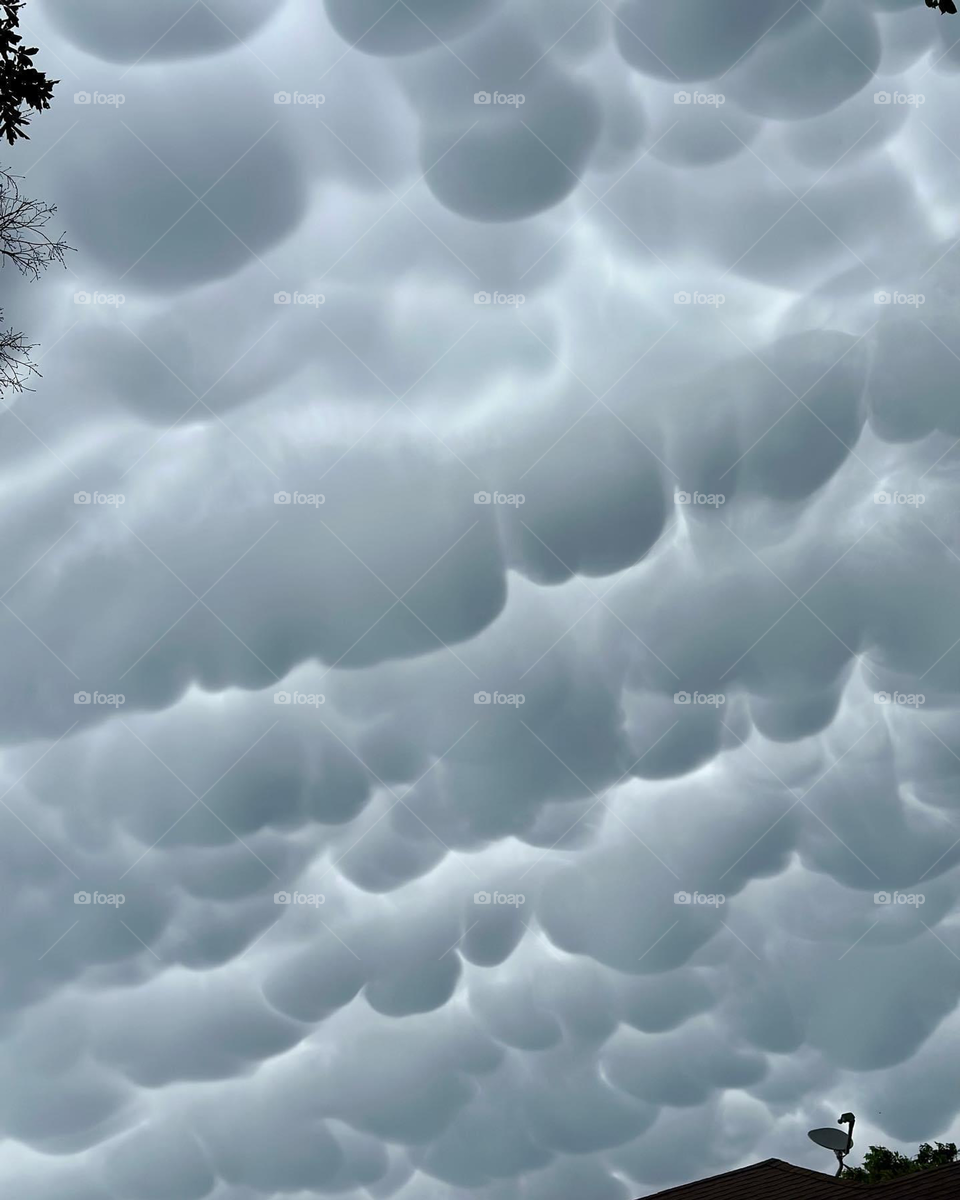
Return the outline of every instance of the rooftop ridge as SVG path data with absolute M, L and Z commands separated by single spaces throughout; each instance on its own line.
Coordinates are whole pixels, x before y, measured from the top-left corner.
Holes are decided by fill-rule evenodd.
M 686 1190 L 717 1181 L 725 1180 L 749 1172 L 755 1172 L 762 1168 L 777 1170 L 822 1181 L 838 1182 L 835 1177 L 812 1169 L 806 1168 L 772 1157 L 742 1167 L 678 1185 L 651 1194 L 644 1200 L 657 1200 L 661 1197 L 666 1197 L 680 1194 Z M 848 1190 L 852 1188 L 861 1189 L 871 1186 L 860 1183 L 845 1183 L 841 1186 Z

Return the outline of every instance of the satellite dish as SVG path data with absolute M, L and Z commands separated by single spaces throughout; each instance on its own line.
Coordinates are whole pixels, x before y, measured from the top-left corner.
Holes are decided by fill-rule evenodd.
M 838 1162 L 838 1169 L 835 1176 L 839 1177 L 844 1169 L 844 1158 L 853 1146 L 852 1132 L 855 1122 L 855 1117 L 853 1113 L 848 1112 L 841 1115 L 837 1124 L 848 1124 L 848 1129 L 847 1133 L 828 1127 L 818 1128 L 808 1132 L 809 1138 L 817 1144 L 834 1152 Z
M 848 1147 L 848 1134 L 841 1130 L 830 1127 L 825 1127 L 809 1131 L 808 1137 L 818 1145 L 827 1149 L 835 1151 L 846 1151 Z

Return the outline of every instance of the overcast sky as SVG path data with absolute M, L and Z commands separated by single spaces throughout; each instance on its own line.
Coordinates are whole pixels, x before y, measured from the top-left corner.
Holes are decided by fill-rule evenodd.
M 1 414 L 0 1193 L 22 1200 L 305 1200 L 321 1193 L 359 1200 L 626 1200 L 772 1156 L 832 1173 L 835 1162 L 805 1132 L 856 1112 L 855 1148 L 960 1139 L 960 686 L 959 127 L 960 22 L 907 0 L 30 0 L 21 23 L 57 95 L 3 160 L 77 250 L 35 284 L 2 272 L 4 318 L 37 344 L 43 378 Z

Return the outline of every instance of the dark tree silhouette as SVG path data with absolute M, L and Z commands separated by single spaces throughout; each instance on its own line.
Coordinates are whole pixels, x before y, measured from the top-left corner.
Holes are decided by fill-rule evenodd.
M 935 1148 L 928 1143 L 921 1144 L 916 1157 L 910 1158 L 882 1146 L 871 1146 L 865 1155 L 862 1167 L 851 1167 L 844 1170 L 839 1179 L 861 1183 L 878 1183 L 919 1171 L 949 1164 L 957 1160 L 958 1150 L 954 1143 L 944 1144 L 937 1142 Z
M 0 131 L 12 146 L 18 138 L 30 139 L 24 130 L 30 118 L 24 111 L 25 107 L 37 110 L 48 109 L 54 86 L 59 80 L 50 80 L 33 65 L 32 58 L 38 51 L 37 47 L 24 47 L 17 31 L 19 24 L 19 11 L 24 5 L 24 0 L 0 0 Z
M 70 248 L 61 237 L 55 240 L 47 234 L 45 226 L 57 208 L 23 196 L 18 188 L 17 177 L 0 168 L 0 268 L 11 263 L 23 274 L 36 279 L 49 263 L 58 262 L 64 265 L 64 255 Z M 23 334 L 9 329 L 0 329 L 0 390 L 23 391 L 30 375 L 41 375 L 29 352 L 36 347 L 23 341 Z M 0 323 L 3 318 L 0 308 Z
M 38 47 L 24 47 L 18 29 L 23 0 L 0 0 L 0 132 L 12 146 L 20 138 L 30 140 L 25 130 L 30 118 L 25 109 L 47 110 L 57 80 L 50 80 L 33 65 L 32 58 L 38 51 Z M 44 227 L 57 208 L 22 196 L 17 185 L 17 177 L 0 168 L 0 268 L 12 263 L 24 274 L 37 278 L 42 268 L 52 262 L 64 263 L 64 253 L 71 248 L 61 238 L 54 240 L 47 235 Z M 19 392 L 24 390 L 26 378 L 41 374 L 29 356 L 35 346 L 25 342 L 22 333 L 7 329 L 0 331 L 0 393 L 7 389 Z M 0 308 L 0 324 L 4 316 Z

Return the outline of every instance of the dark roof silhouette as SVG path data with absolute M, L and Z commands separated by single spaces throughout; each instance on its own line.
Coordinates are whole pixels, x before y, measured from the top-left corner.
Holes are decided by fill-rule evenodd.
M 840 1181 L 835 1176 L 799 1167 L 774 1157 L 730 1172 L 664 1190 L 649 1196 L 644 1200 L 773 1200 L 842 1200 L 844 1194 L 864 1200 L 873 1195 L 879 1200 L 956 1200 L 960 1195 L 960 1162 L 916 1172 L 879 1184 Z
M 883 1189 L 879 1194 L 879 1200 L 944 1200 L 948 1197 L 960 1197 L 960 1161 L 937 1168 L 933 1168 L 910 1174 L 877 1186 Z

